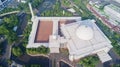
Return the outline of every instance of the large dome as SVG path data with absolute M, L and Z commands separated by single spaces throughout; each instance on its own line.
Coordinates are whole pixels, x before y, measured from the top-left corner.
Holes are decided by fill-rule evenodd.
M 93 38 L 94 32 L 93 34 L 93 30 L 90 26 L 84 25 L 80 25 L 82 26 L 78 27 L 77 31 L 76 29 L 76 34 L 80 39 L 85 40 L 89 40 Z

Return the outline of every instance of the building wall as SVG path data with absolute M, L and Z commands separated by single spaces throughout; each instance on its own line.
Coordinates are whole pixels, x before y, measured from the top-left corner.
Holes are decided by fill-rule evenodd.
M 106 48 L 108 47 L 95 51 L 91 52 L 92 53 L 87 53 L 80 55 L 69 55 L 70 60 L 79 60 L 79 59 L 89 55 L 93 55 L 96 54 L 101 51 L 105 51 L 107 54 L 109 52 L 110 48 Z M 72 58 L 71 59 L 71 57 L 72 57 Z

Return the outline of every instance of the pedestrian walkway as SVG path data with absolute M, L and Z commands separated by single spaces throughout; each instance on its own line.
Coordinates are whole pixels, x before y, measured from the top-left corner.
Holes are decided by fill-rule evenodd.
M 71 62 L 69 59 L 69 57 L 63 54 L 59 53 L 53 53 L 49 55 L 50 60 L 51 62 L 50 67 L 60 67 L 60 61 L 62 61 L 72 67 L 75 67 L 76 63 L 75 65 L 75 62 Z
M 0 17 L 4 17 L 2 16 L 13 14 L 21 12 L 19 11 L 13 11 L 11 12 L 0 14 Z

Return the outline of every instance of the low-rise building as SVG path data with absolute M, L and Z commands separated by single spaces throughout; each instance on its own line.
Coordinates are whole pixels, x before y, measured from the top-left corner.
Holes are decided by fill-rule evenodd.
M 104 9 L 105 12 L 108 16 L 110 22 L 114 25 L 119 25 L 120 23 L 120 8 L 112 4 L 105 6 Z

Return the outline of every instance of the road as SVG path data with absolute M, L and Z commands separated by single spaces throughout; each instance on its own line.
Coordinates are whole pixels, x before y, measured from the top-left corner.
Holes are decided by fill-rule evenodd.
M 7 45 L 5 55 L 4 53 L 3 58 L 8 59 L 10 59 L 11 53 L 11 45 Z
M 120 57 L 112 48 L 109 52 L 109 53 L 112 58 L 112 63 L 120 64 Z
M 11 53 L 11 46 L 13 45 L 9 45 L 6 39 L 3 44 L 4 45 L 5 45 L 4 49 L 4 53 L 0 60 L 0 64 L 4 66 L 4 67 L 8 66 L 7 61 L 6 60 L 10 59 Z

